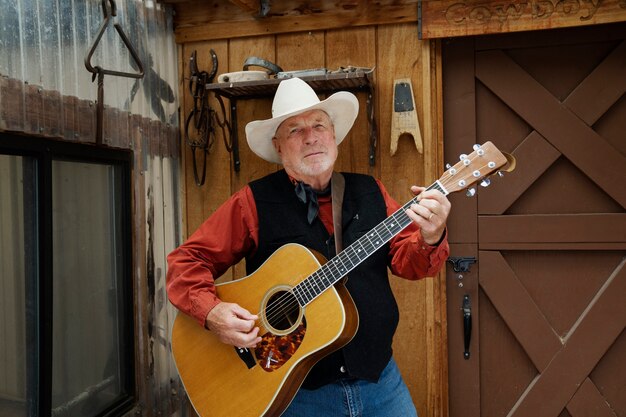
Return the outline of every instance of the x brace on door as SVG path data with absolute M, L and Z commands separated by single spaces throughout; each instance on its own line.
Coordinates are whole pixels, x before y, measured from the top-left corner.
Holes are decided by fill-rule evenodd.
M 614 416 L 613 412 L 588 376 L 603 356 L 623 331 L 626 324 L 626 303 L 622 300 L 626 290 L 626 258 L 622 261 L 588 305 L 562 341 L 549 324 L 540 310 L 500 253 L 493 251 L 481 251 L 480 256 L 482 266 L 480 280 L 481 286 L 500 314 L 513 334 L 526 351 L 539 373 L 519 398 L 507 417 L 551 417 L 559 415 L 566 406 L 572 415 L 589 415 L 579 413 L 576 407 L 590 407 L 603 413 L 596 416 Z
M 523 118 L 534 130 L 519 148 L 528 146 L 527 140 L 534 143 L 545 141 L 565 156 L 610 196 L 626 208 L 626 194 L 622 181 L 626 176 L 626 158 L 614 150 L 613 146 L 590 127 L 626 92 L 626 77 L 622 76 L 626 68 L 626 41 L 622 41 L 602 63 L 562 102 L 547 90 L 501 51 L 488 51 L 477 53 L 476 68 L 476 77 L 507 105 Z M 529 186 L 540 173 L 532 173 L 528 176 L 518 172 L 518 176 L 527 178 L 526 186 Z M 595 98 L 591 104 L 588 99 L 590 90 L 599 92 L 604 96 Z M 516 198 L 526 189 L 518 189 L 515 197 L 509 191 L 503 194 Z M 613 80 L 610 90 L 603 87 L 607 79 Z M 546 160 L 546 168 L 554 161 Z M 532 100 L 534 106 L 527 105 Z M 499 206 L 507 203 L 503 200 Z

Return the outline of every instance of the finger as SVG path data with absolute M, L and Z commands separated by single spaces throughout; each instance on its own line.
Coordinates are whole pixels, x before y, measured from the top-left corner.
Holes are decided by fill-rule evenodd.
M 236 335 L 236 342 L 232 344 L 241 347 L 254 347 L 261 342 L 262 338 L 258 336 L 259 330 L 260 328 L 256 327 L 247 333 L 241 333 L 241 332 Z
M 442 210 L 436 210 L 442 205 L 437 201 L 432 199 L 426 198 L 422 198 L 419 203 L 422 207 L 426 208 L 428 211 L 436 214 L 437 213 Z M 425 213 L 425 214 L 427 218 L 430 213 Z
M 422 229 L 428 226 L 428 216 L 430 215 L 430 211 L 424 207 L 417 204 L 413 204 L 410 209 L 406 210 L 407 216 L 416 223 Z
M 415 195 L 419 195 L 421 193 L 425 191 L 425 189 L 426 188 L 414 185 L 410 187 L 411 192 Z
M 259 327 L 255 327 L 251 332 L 246 335 L 248 342 L 249 347 L 253 347 L 260 343 L 262 339 L 259 335 L 259 331 L 260 331 Z
M 233 304 L 233 314 L 237 316 L 239 318 L 243 320 L 250 320 L 254 321 L 258 320 L 258 316 L 250 313 L 247 309 L 244 308 L 237 304 Z
M 428 217 L 431 213 L 431 211 L 425 206 L 421 204 L 421 201 L 420 203 L 411 205 L 409 211 L 424 219 L 428 219 Z

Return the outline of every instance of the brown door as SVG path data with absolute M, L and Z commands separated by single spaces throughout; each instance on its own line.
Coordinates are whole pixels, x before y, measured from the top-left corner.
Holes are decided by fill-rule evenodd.
M 473 144 L 491 140 L 502 150 L 515 155 L 518 169 L 502 178 L 492 179 L 492 186 L 479 190 L 474 198 L 452 195 L 453 209 L 449 227 L 452 257 L 476 258 L 467 262 L 468 272 L 455 272 L 450 263 L 447 272 L 450 417 L 533 417 L 626 416 L 626 94 L 626 23 L 582 28 L 443 40 L 445 156 L 449 162 L 471 149 Z M 471 318 L 471 334 L 467 354 L 463 342 Z

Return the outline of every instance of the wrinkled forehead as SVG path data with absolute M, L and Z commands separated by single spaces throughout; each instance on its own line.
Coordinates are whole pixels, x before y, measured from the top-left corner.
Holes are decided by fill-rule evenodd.
M 314 121 L 328 122 L 332 124 L 332 121 L 330 117 L 325 111 L 318 109 L 313 109 L 290 117 L 284 120 L 277 128 L 276 132 L 283 128 L 287 128 L 297 126 L 303 123 Z

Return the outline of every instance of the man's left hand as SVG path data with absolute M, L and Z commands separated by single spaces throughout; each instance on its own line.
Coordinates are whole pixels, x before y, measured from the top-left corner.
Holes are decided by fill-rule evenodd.
M 445 230 L 448 216 L 452 205 L 444 194 L 437 190 L 426 190 L 424 187 L 412 186 L 411 190 L 418 198 L 418 204 L 412 204 L 406 212 L 409 217 L 420 227 L 422 236 L 424 242 L 430 245 L 434 245 L 440 241 Z

